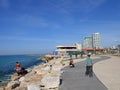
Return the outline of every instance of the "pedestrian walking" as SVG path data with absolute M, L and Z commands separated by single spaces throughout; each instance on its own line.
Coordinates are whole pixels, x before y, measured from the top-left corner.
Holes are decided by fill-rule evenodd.
M 86 55 L 88 56 L 86 60 L 86 70 L 85 75 L 91 77 L 93 76 L 93 69 L 92 71 L 93 64 L 92 59 L 89 57 L 92 55 Z

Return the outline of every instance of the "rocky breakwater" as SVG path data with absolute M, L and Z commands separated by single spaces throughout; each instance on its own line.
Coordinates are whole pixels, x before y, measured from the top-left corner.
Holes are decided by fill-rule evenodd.
M 41 65 L 36 66 L 32 69 L 28 71 L 30 73 L 27 73 L 27 74 L 23 76 L 19 76 L 16 74 L 12 75 L 11 80 L 6 87 L 5 90 L 58 90 L 58 89 L 60 82 L 60 76 L 62 72 L 61 69 L 64 67 L 60 64 L 60 60 L 61 60 L 59 57 L 58 59 L 54 59 L 49 61 L 49 62 L 41 64 Z

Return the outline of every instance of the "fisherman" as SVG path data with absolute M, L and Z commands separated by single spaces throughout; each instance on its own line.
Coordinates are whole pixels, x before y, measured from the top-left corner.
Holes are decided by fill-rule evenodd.
M 18 75 L 20 75 L 21 68 L 21 64 L 18 62 L 16 62 L 16 66 L 15 69 Z

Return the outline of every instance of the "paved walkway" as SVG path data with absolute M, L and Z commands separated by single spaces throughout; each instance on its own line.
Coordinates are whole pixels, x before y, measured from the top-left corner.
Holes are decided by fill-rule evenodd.
M 102 61 L 95 64 L 93 69 L 94 69 L 95 74 L 104 85 L 107 86 L 108 90 L 120 90 L 120 57 L 116 56 L 118 57 L 114 56 L 109 56 L 112 57 L 108 60 Z
M 79 62 L 75 64 L 75 68 L 71 68 L 67 67 L 64 68 L 64 73 L 62 75 L 62 82 L 60 86 L 59 90 L 108 90 L 98 79 L 94 74 L 93 77 L 90 78 L 90 77 L 85 76 L 85 61 L 80 61 L 82 62 Z M 97 63 L 96 62 L 109 59 L 110 58 L 106 56 L 102 56 L 104 57 L 98 58 L 93 60 L 93 63 Z

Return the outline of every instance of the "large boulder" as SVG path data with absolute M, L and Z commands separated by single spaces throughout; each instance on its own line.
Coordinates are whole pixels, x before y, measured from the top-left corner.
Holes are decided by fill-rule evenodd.
M 50 66 L 46 66 L 43 70 L 48 71 L 50 70 Z
M 32 83 L 37 84 L 35 85 L 40 85 L 41 80 L 42 76 L 37 74 L 35 74 L 33 75 L 28 77 L 24 77 L 24 79 L 25 80 L 21 81 L 20 87 L 26 87 Z
M 58 88 L 59 86 L 60 81 L 60 77 L 58 76 L 44 76 L 46 77 L 42 78 L 41 83 L 42 87 L 43 85 L 45 89 Z
M 40 85 L 32 84 L 28 85 L 27 86 L 27 90 L 41 90 Z
M 16 73 L 12 75 L 11 78 L 12 81 L 18 80 L 21 76 L 20 74 L 19 77 L 17 73 Z
M 9 82 L 5 90 L 10 90 L 14 89 L 20 85 L 20 82 L 18 81 L 13 81 Z
M 61 66 L 57 66 L 55 64 L 52 68 L 53 71 L 61 71 L 62 67 Z
M 25 77 L 22 77 L 18 80 L 21 82 L 25 80 Z

